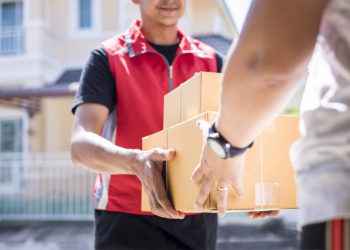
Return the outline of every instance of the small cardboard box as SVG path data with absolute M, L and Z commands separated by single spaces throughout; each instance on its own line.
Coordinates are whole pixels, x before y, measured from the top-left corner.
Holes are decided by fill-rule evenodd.
M 165 129 L 187 120 L 205 112 L 211 111 L 218 112 L 219 106 L 219 102 L 220 80 L 221 74 L 209 72 L 201 72 L 182 84 L 164 97 L 164 118 L 163 129 Z
M 227 203 L 227 209 L 229 212 L 263 210 L 284 209 L 297 209 L 296 196 L 296 184 L 294 178 L 295 173 L 289 158 L 289 149 L 292 143 L 300 137 L 298 126 L 299 117 L 285 116 L 279 116 L 255 139 L 254 146 L 246 151 L 246 160 L 243 181 L 245 192 L 245 197 L 240 199 L 230 185 Z M 176 150 L 175 158 L 166 164 L 166 186 L 169 199 L 176 210 L 187 212 L 194 212 L 194 204 L 199 191 L 200 185 L 193 185 L 190 180 L 193 171 L 199 163 L 200 159 L 203 141 L 202 135 L 196 126 L 196 121 L 200 119 L 210 122 L 216 120 L 217 113 L 213 112 L 207 112 L 194 118 L 150 136 L 143 138 L 143 150 L 148 150 L 156 147 L 165 149 L 172 148 Z M 216 193 L 217 187 L 216 183 L 204 207 L 203 212 L 217 212 Z M 142 199 L 142 211 L 150 211 L 147 198 L 143 190 Z

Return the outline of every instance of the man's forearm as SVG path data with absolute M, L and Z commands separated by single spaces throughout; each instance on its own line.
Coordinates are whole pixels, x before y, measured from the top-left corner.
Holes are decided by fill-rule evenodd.
M 71 153 L 73 162 L 78 165 L 82 166 L 91 170 L 98 173 L 109 174 L 134 174 L 132 169 L 133 163 L 137 150 L 130 150 L 119 147 L 115 145 L 109 141 L 94 133 L 84 131 L 86 132 L 82 132 L 73 139 L 71 145 Z

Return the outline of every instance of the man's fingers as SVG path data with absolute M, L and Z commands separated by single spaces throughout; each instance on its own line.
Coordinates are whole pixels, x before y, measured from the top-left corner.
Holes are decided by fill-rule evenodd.
M 243 184 L 243 182 L 241 178 L 236 179 L 235 181 L 231 183 L 232 188 L 236 191 L 237 195 L 241 198 L 243 198 L 245 194 Z
M 204 179 L 205 175 L 202 169 L 203 169 L 201 162 L 196 168 L 192 174 L 191 178 L 191 182 L 194 184 L 198 184 L 199 183 Z
M 277 217 L 278 216 L 280 211 L 278 210 L 275 210 L 271 211 L 271 213 L 273 217 Z
M 167 195 L 165 189 L 163 180 L 161 176 L 159 176 L 159 177 L 155 179 L 153 186 L 155 197 L 157 201 L 165 211 L 167 213 L 171 216 L 176 219 L 180 218 L 179 215 L 179 214 L 173 207 L 167 197 Z
M 195 211 L 200 212 L 201 212 L 206 201 L 211 191 L 215 181 L 212 179 L 208 179 L 206 176 L 200 188 L 195 205 Z
M 169 161 L 173 159 L 175 154 L 175 151 L 173 149 L 165 150 L 157 148 L 156 148 L 152 150 L 151 151 L 151 159 L 154 161 Z
M 220 217 L 224 217 L 226 214 L 227 197 L 228 193 L 228 189 L 226 188 L 224 188 L 228 186 L 227 184 L 222 184 L 217 186 L 225 189 L 223 190 L 216 189 L 217 202 L 218 212 L 218 213 Z
M 271 216 L 276 217 L 278 216 L 279 212 L 279 210 L 271 210 L 273 211 L 268 211 L 254 212 L 250 212 L 248 213 L 248 217 L 252 217 L 254 220 L 270 218 Z
M 156 197 L 155 199 L 154 191 L 150 188 L 149 187 L 142 184 L 143 185 L 145 190 L 148 197 L 148 201 L 151 208 L 152 213 L 153 213 L 158 216 L 164 218 L 172 219 L 174 218 L 164 211 L 164 210 L 158 203 Z

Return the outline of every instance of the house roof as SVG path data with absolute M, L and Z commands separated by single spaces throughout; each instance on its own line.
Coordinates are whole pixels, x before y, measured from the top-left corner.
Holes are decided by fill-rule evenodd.
M 224 55 L 226 55 L 231 45 L 233 40 L 228 38 L 226 38 L 220 35 L 206 35 L 202 36 L 198 36 L 194 37 L 196 39 L 210 46 Z
M 6 88 L 0 89 L 0 104 L 6 106 L 26 109 L 30 116 L 40 111 L 40 99 L 44 97 L 57 97 L 74 96 L 79 86 L 79 83 L 72 83 L 70 84 L 59 84 L 41 87 L 39 88 Z
M 82 69 L 77 69 L 73 70 L 66 70 L 61 76 L 55 83 L 56 84 L 69 84 L 75 82 L 79 82 L 82 71 Z

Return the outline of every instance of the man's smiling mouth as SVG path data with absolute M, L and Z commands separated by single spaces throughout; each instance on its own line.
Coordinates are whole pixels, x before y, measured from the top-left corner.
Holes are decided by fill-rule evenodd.
M 176 8 L 160 8 L 160 10 L 171 12 L 169 11 L 175 11 L 178 9 Z

